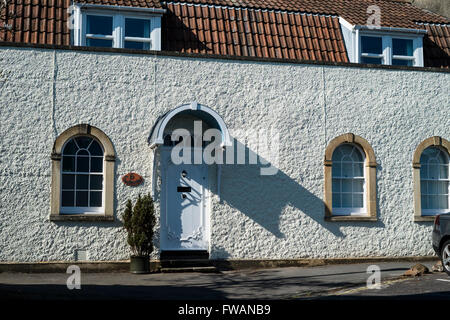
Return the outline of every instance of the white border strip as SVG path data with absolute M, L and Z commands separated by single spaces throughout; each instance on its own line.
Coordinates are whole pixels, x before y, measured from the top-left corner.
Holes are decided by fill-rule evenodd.
M 160 2 L 164 5 L 168 5 L 170 4 L 175 5 L 179 5 L 194 6 L 214 8 L 227 9 L 244 10 L 248 10 L 266 12 L 280 13 L 300 15 L 315 16 L 330 17 L 337 18 L 340 16 L 336 15 L 316 13 L 311 13 L 296 11 L 278 10 L 263 8 L 236 7 L 230 6 L 219 5 L 207 4 L 200 4 L 180 2 L 175 2 L 171 1 L 173 2 Z
M 78 3 L 74 3 L 74 5 L 78 6 L 82 9 L 105 9 L 113 11 L 120 11 L 137 12 L 141 12 L 158 14 L 162 14 L 166 13 L 166 9 L 159 8 L 137 7 L 120 6 L 110 5 L 100 5 L 94 4 Z

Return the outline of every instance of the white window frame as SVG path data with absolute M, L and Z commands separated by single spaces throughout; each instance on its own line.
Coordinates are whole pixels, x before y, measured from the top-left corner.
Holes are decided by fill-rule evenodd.
M 349 59 L 351 63 L 361 63 L 361 36 L 381 37 L 383 50 L 382 55 L 363 54 L 363 56 L 369 57 L 382 58 L 382 65 L 392 65 L 392 59 L 409 60 L 413 60 L 413 67 L 424 67 L 423 50 L 423 38 L 427 31 L 423 29 L 414 29 L 404 28 L 384 27 L 372 28 L 365 25 L 353 25 L 341 17 L 339 17 L 342 32 Z M 413 56 L 392 56 L 392 38 L 399 39 L 406 39 L 413 40 Z
M 101 12 L 97 12 L 93 13 L 89 12 L 90 13 L 83 14 L 82 17 L 82 27 L 83 25 L 82 31 L 83 31 L 81 40 L 82 44 L 80 45 L 86 46 L 87 40 L 88 39 L 112 40 L 113 48 L 117 38 L 115 25 L 114 16 Z M 111 17 L 113 18 L 112 27 L 112 33 L 111 35 L 89 34 L 86 33 L 87 29 L 87 16 L 89 15 Z
M 419 37 L 416 35 L 395 34 L 387 35 L 385 33 L 367 32 L 359 32 L 357 63 L 361 63 L 361 57 L 371 57 L 382 58 L 382 64 L 387 65 L 392 65 L 392 59 L 404 60 L 408 60 L 412 61 L 412 66 L 416 66 L 423 67 L 423 55 L 422 36 Z M 382 54 L 371 54 L 362 52 L 361 37 L 376 37 L 381 38 L 382 42 Z M 393 39 L 413 40 L 413 55 L 411 56 L 393 55 Z
M 80 172 L 63 172 L 63 165 L 61 165 L 60 176 L 60 181 L 62 181 L 63 174 L 69 174 L 75 176 L 75 184 L 76 182 L 76 174 L 91 175 L 100 175 L 103 177 L 102 188 L 102 207 L 91 207 L 63 206 L 61 200 L 60 214 L 103 214 L 105 211 L 105 157 L 104 155 L 105 153 L 103 145 L 96 139 L 92 137 L 88 137 L 95 141 L 99 144 L 103 151 L 102 162 L 102 173 Z M 78 137 L 82 137 L 85 135 L 81 135 L 70 138 L 66 141 L 61 149 L 63 150 L 69 141 Z M 66 190 L 62 188 L 62 183 L 61 182 L 60 195 L 60 199 L 62 199 L 62 192 Z M 64 161 L 64 153 L 62 153 L 62 161 Z M 88 184 L 88 194 L 90 191 L 90 187 Z M 76 192 L 77 190 L 76 188 L 72 191 Z M 85 155 L 81 157 L 86 157 Z M 94 157 L 99 157 L 98 155 Z M 99 191 L 98 189 L 94 191 Z
M 367 35 L 361 34 L 360 37 L 364 36 L 368 37 L 381 38 L 382 42 L 382 52 L 381 54 L 367 53 L 363 53 L 362 50 L 362 45 L 360 45 L 360 46 L 359 58 L 360 62 L 362 57 L 373 58 L 381 58 L 382 64 L 386 64 L 386 56 L 390 53 L 385 52 L 387 48 L 385 48 L 385 37 L 381 37 L 377 35 Z M 361 44 L 362 42 L 361 37 L 359 42 Z
M 363 207 L 359 208 L 353 207 L 348 207 L 340 208 L 332 207 L 333 215 L 340 216 L 366 216 L 368 211 L 367 208 L 367 203 L 366 199 L 367 195 L 366 181 L 367 179 L 366 175 L 365 164 L 366 160 L 364 151 L 357 145 L 353 143 L 342 143 L 333 151 L 335 152 L 342 144 L 347 144 L 355 148 L 359 151 L 361 155 L 363 160 L 360 162 L 356 162 L 352 161 L 351 163 L 363 163 L 363 177 L 354 177 L 350 178 L 340 177 L 334 177 L 332 173 L 331 178 L 331 182 L 333 178 L 342 179 L 348 179 L 352 181 L 355 179 L 363 179 Z M 341 193 L 343 193 L 341 189 Z M 339 162 L 342 163 L 344 162 Z
M 443 153 L 447 160 L 447 173 L 448 175 L 446 179 L 424 179 L 420 176 L 420 183 L 422 183 L 422 181 L 440 181 L 449 182 L 448 186 L 447 195 L 447 200 L 448 208 L 446 209 L 422 209 L 422 215 L 425 216 L 434 216 L 438 214 L 441 214 L 448 213 L 450 209 L 450 174 L 449 170 L 450 162 L 450 156 L 446 151 L 436 146 L 429 146 L 429 147 L 424 150 L 424 151 L 429 148 L 431 147 L 440 149 Z M 425 195 L 442 195 L 440 194 L 434 194 L 428 193 Z M 424 194 L 421 190 L 421 196 Z M 422 171 L 422 166 L 421 169 Z
M 150 50 L 161 51 L 161 16 L 166 11 L 162 9 L 127 7 L 79 4 L 73 7 L 73 44 L 76 46 L 86 46 L 86 38 L 97 39 L 113 40 L 112 48 L 124 48 L 125 40 L 129 41 L 146 42 L 150 43 Z M 86 34 L 87 22 L 87 15 L 109 16 L 113 18 L 113 29 L 112 36 Z M 125 19 L 128 18 L 150 20 L 150 38 L 130 37 L 125 37 Z

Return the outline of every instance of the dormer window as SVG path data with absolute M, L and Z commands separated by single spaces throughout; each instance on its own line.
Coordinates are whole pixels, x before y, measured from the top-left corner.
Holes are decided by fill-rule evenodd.
M 340 17 L 343 36 L 350 62 L 368 64 L 377 64 L 401 66 L 423 66 L 423 37 L 427 30 L 421 29 L 408 29 L 402 28 L 380 27 L 377 29 L 371 29 L 365 26 L 352 25 Z
M 81 46 L 99 47 L 120 48 L 147 50 L 161 50 L 161 16 L 164 10 L 160 9 L 124 7 L 91 5 L 81 5 L 75 6 L 74 13 L 74 21 L 73 44 Z
M 360 35 L 360 63 L 375 64 L 384 64 L 402 66 L 419 66 L 418 55 L 415 55 L 415 51 L 421 49 L 421 46 L 415 45 L 416 39 L 412 38 L 403 38 L 388 36 L 372 36 Z

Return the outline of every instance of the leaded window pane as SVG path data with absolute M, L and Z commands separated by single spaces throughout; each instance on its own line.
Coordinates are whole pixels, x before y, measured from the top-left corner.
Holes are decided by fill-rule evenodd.
M 103 177 L 102 175 L 91 175 L 90 178 L 90 189 L 93 190 L 100 190 L 102 189 Z
M 448 195 L 439 195 L 437 200 L 438 202 L 439 209 L 448 209 L 449 207 Z
M 439 168 L 440 169 L 439 172 L 439 178 L 442 179 L 447 179 L 449 176 L 449 166 L 447 165 L 440 165 Z
M 356 177 L 364 177 L 364 164 L 362 163 L 355 163 L 354 165 L 353 163 L 354 175 Z
M 77 191 L 76 194 L 76 206 L 83 207 L 88 207 L 88 191 Z
M 341 163 L 333 161 L 332 172 L 332 176 L 335 177 L 341 177 Z
M 361 208 L 364 207 L 363 198 L 363 194 L 353 194 L 353 207 L 357 208 Z
M 88 186 L 89 176 L 84 174 L 82 175 L 77 175 L 76 178 L 76 187 L 78 190 L 83 189 L 83 190 L 88 189 Z
M 342 163 L 342 176 L 345 177 L 353 177 L 353 166 L 351 162 L 349 163 Z
M 75 140 L 77 144 L 80 149 L 87 149 L 92 141 L 93 141 L 93 139 L 89 137 L 76 137 Z
M 421 193 L 424 194 L 428 194 L 428 185 L 427 181 L 421 181 Z
M 332 196 L 332 206 L 335 208 L 340 208 L 341 206 L 341 193 L 333 193 Z
M 421 164 L 420 175 L 421 179 L 425 179 L 428 178 L 428 165 L 425 164 Z
M 424 195 L 421 196 L 421 201 L 422 209 L 426 209 L 430 208 L 428 206 L 428 196 Z
M 347 208 L 351 208 L 352 206 L 352 194 L 350 193 L 343 193 L 342 196 L 342 207 Z
M 353 192 L 364 192 L 364 181 L 361 179 L 357 179 L 353 180 Z
M 341 180 L 339 179 L 332 179 L 332 190 L 335 192 L 341 192 Z
M 65 156 L 63 157 L 62 158 L 62 171 L 65 172 L 75 172 L 75 157 L 69 156 Z
M 98 173 L 103 171 L 103 158 L 93 157 L 91 159 L 91 171 L 89 172 L 94 172 Z
M 86 150 L 79 150 L 76 155 L 79 156 L 88 156 L 91 154 Z
M 343 179 L 342 182 L 342 192 L 352 192 L 352 180 L 348 179 Z
M 101 156 L 103 155 L 103 151 L 101 147 L 98 142 L 94 140 L 91 144 L 89 148 L 89 153 L 90 151 L 91 156 Z
M 448 186 L 449 184 L 449 182 L 447 181 L 438 181 L 437 184 L 437 193 L 440 194 L 448 194 L 449 190 Z
M 102 205 L 102 192 L 95 191 L 91 191 L 90 194 L 90 206 L 93 207 L 101 207 Z
M 72 191 L 62 191 L 62 206 L 65 206 L 70 207 L 74 206 L 74 192 Z
M 78 172 L 89 172 L 89 157 L 77 157 L 77 161 L 76 170 Z
M 78 149 L 78 148 L 75 143 L 73 139 L 72 138 L 65 146 L 63 152 L 64 155 L 75 155 L 75 154 Z
M 439 179 L 439 166 L 437 165 L 432 164 L 428 166 L 428 178 L 431 179 Z
M 62 188 L 65 189 L 74 189 L 75 187 L 75 175 L 71 174 L 63 174 L 62 177 Z

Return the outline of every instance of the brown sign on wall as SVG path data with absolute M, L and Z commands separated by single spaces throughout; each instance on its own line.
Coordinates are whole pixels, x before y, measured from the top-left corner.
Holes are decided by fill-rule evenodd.
M 140 185 L 143 181 L 144 180 L 143 177 L 136 173 L 130 172 L 122 177 L 122 180 L 125 185 L 130 186 L 136 186 Z

